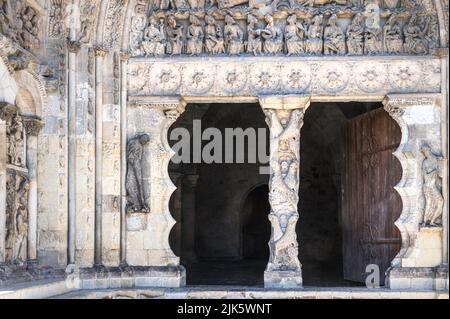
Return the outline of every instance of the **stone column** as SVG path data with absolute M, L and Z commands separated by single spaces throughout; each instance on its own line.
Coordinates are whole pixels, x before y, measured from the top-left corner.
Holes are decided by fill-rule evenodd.
M 392 262 L 391 266 L 387 273 L 387 283 L 391 289 L 438 289 L 448 283 L 448 274 L 438 275 L 436 270 L 443 261 L 443 250 L 442 239 L 443 233 L 442 218 L 443 208 L 446 200 L 442 191 L 442 176 L 443 168 L 447 160 L 442 157 L 440 96 L 436 94 L 406 94 L 404 95 L 390 95 L 385 98 L 384 102 L 385 110 L 399 123 L 402 133 L 402 139 L 399 148 L 394 152 L 394 156 L 400 161 L 403 171 L 402 178 L 395 188 L 401 197 L 403 205 L 403 209 L 401 215 L 395 224 L 401 232 L 402 242 L 402 248 Z
M 37 118 L 24 117 L 23 119 L 26 132 L 27 144 L 26 142 L 27 150 L 27 163 L 29 183 L 30 188 L 28 198 L 28 242 L 27 246 L 28 250 L 28 260 L 32 261 L 36 261 L 37 257 L 37 227 L 38 205 L 37 169 L 38 143 L 38 135 L 44 125 L 41 120 Z
M 182 246 L 181 248 L 182 226 L 182 186 L 183 174 L 176 172 L 170 172 L 170 177 L 176 188 L 176 190 L 172 196 L 172 202 L 171 200 L 170 210 L 174 219 L 177 221 L 172 231 L 172 237 L 176 246 L 172 248 L 174 248 L 174 252 L 177 256 L 181 257 L 181 252 Z
M 102 219 L 103 197 L 103 183 L 102 185 L 103 177 L 103 138 L 103 84 L 104 86 L 103 77 L 103 62 L 105 57 L 108 52 L 104 49 L 98 47 L 94 49 L 95 51 L 95 126 L 95 205 L 95 247 L 94 262 L 96 266 L 102 265 Z
M 269 218 L 272 228 L 269 245 L 270 249 L 270 259 L 264 275 L 265 288 L 301 288 L 303 283 L 302 278 L 302 269 L 298 257 L 298 245 L 296 233 L 296 225 L 299 217 L 298 210 L 300 147 L 300 130 L 303 124 L 303 116 L 310 103 L 310 96 L 269 96 L 260 98 L 260 103 L 266 116 L 266 120 L 270 130 L 270 167 L 269 200 L 271 207 Z
M 80 49 L 81 45 L 79 42 L 75 41 L 76 35 L 71 31 L 71 37 L 67 44 L 68 52 L 68 100 L 67 115 L 66 113 L 68 123 L 66 137 L 67 135 L 67 169 L 68 179 L 67 183 L 68 201 L 68 257 L 67 263 L 71 264 L 75 263 L 76 233 L 76 170 L 77 152 L 76 148 L 77 128 L 77 103 L 76 98 L 77 92 L 77 55 Z
M 3 108 L 5 105 L 0 104 L 0 265 L 6 261 L 5 251 L 6 229 L 6 191 L 7 169 L 6 167 L 7 163 L 7 151 L 6 147 L 7 143 L 6 128 L 6 123 L 4 119 Z
M 185 262 L 191 263 L 196 261 L 197 259 L 195 248 L 195 237 L 196 231 L 195 227 L 196 217 L 196 189 L 199 175 L 186 175 L 183 180 L 183 190 L 182 225 L 182 239 L 181 241 L 182 245 L 181 250 L 181 259 Z
M 179 259 L 172 251 L 169 244 L 169 236 L 175 221 L 169 210 L 169 203 L 172 194 L 176 189 L 171 180 L 168 171 L 169 163 L 174 154 L 168 143 L 168 131 L 171 126 L 185 109 L 185 104 L 180 98 L 172 97 L 150 98 L 131 100 L 127 108 L 128 144 L 132 142 L 136 143 L 136 139 L 145 134 L 149 136 L 149 142 L 142 146 L 143 152 L 139 165 L 141 165 L 142 196 L 148 209 L 141 211 L 127 211 L 126 256 L 126 263 L 131 266 L 145 266 L 158 270 L 157 274 L 150 272 L 142 285 L 153 286 L 178 287 L 185 284 L 185 272 L 179 263 Z M 136 166 L 136 151 L 132 155 Z M 130 176 L 130 183 L 134 183 L 135 177 Z M 136 189 L 127 190 L 128 195 Z M 137 196 L 130 196 L 131 200 Z M 128 157 L 128 163 L 132 163 Z

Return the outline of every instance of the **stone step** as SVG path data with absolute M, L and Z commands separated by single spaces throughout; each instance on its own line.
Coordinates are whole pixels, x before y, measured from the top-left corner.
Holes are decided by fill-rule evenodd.
M 444 292 L 430 291 L 399 290 L 355 288 L 308 288 L 296 290 L 269 290 L 261 288 L 247 287 L 238 287 L 204 286 L 200 287 L 170 288 L 123 289 L 109 290 L 81 290 L 53 297 L 56 299 L 449 299 L 448 291 Z
M 57 279 L 52 279 L 48 280 L 42 280 L 11 285 L 0 287 L 0 299 L 43 299 L 51 297 L 68 293 L 75 290 L 68 287 L 65 280 Z

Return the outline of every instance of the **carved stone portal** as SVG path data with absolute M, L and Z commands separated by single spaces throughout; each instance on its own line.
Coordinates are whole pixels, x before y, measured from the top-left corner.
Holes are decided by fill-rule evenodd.
M 271 170 L 269 190 L 269 201 L 271 205 L 271 210 L 269 217 L 272 227 L 271 239 L 269 243 L 270 251 L 270 258 L 265 273 L 265 286 L 269 288 L 297 288 L 302 287 L 302 274 L 301 265 L 298 258 L 298 245 L 296 233 L 296 225 L 299 217 L 298 210 L 298 205 L 300 149 L 300 130 L 303 124 L 303 116 L 310 102 L 310 98 L 301 96 L 280 96 L 260 98 L 260 103 L 266 115 L 266 120 L 270 130 L 270 166 Z

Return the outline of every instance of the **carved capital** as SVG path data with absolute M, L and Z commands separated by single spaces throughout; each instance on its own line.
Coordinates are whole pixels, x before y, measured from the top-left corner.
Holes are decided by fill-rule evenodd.
M 0 102 L 0 119 L 1 119 L 5 121 L 12 117 L 15 113 L 16 114 L 18 109 L 17 106 L 8 103 L 2 102 Z
M 109 52 L 106 48 L 102 47 L 95 47 L 94 50 L 95 56 L 100 57 L 105 57 L 108 53 Z
M 384 98 L 383 102 L 384 108 L 390 115 L 393 119 L 398 119 L 404 115 L 406 110 L 412 107 L 433 107 L 438 105 L 438 96 L 435 94 L 394 94 L 392 95 L 388 95 Z
M 24 116 L 23 121 L 25 129 L 27 135 L 32 136 L 37 136 L 43 127 L 45 123 L 40 119 L 41 118 Z
M 79 41 L 75 41 L 69 40 L 67 42 L 67 47 L 69 52 L 72 53 L 78 53 L 81 47 L 81 43 Z
M 176 121 L 181 114 L 185 111 L 186 103 L 183 99 L 175 97 L 149 97 L 137 99 L 130 101 L 130 107 L 150 108 L 159 110 L 163 112 L 166 117 L 169 121 Z
M 122 52 L 121 51 L 120 56 L 121 61 L 126 62 L 130 59 L 130 53 L 128 52 Z
M 285 110 L 302 109 L 306 110 L 310 105 L 311 97 L 307 95 L 282 95 L 278 96 L 262 96 L 258 99 L 260 104 L 263 109 L 274 109 Z

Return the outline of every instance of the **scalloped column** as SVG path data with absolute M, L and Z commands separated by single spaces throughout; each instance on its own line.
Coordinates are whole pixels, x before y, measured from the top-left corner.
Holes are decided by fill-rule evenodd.
M 395 188 L 401 197 L 403 206 L 401 215 L 395 224 L 401 233 L 402 241 L 402 248 L 393 261 L 387 275 L 387 283 L 391 289 L 434 289 L 436 285 L 436 269 L 441 265 L 443 249 L 442 244 L 442 225 L 434 226 L 427 226 L 423 225 L 425 201 L 423 193 L 423 182 L 422 165 L 424 158 L 420 149 L 422 145 L 427 144 L 431 147 L 433 153 L 438 156 L 442 155 L 441 134 L 441 97 L 436 94 L 400 94 L 396 95 L 388 95 L 383 102 L 385 109 L 400 126 L 402 134 L 402 138 L 399 148 L 394 152 L 394 156 L 400 161 L 403 171 L 402 178 Z
M 169 146 L 167 134 L 170 127 L 185 110 L 185 103 L 179 98 L 145 98 L 133 101 L 128 106 L 127 117 L 128 121 L 127 138 L 129 140 L 140 134 L 150 134 L 151 140 L 145 149 L 143 166 L 143 184 L 145 196 L 150 209 L 150 213 L 127 215 L 126 220 L 126 261 L 129 266 L 179 267 L 179 258 L 172 251 L 169 244 L 169 236 L 172 228 L 176 222 L 169 211 L 169 203 L 171 196 L 176 189 L 169 176 L 168 167 L 171 159 L 175 153 Z M 166 284 L 162 281 L 161 286 L 172 286 L 172 284 Z M 183 278 L 180 278 L 179 285 L 183 285 Z
M 269 200 L 271 207 L 271 211 L 268 217 L 271 223 L 271 236 L 269 244 L 270 252 L 270 258 L 264 276 L 264 287 L 279 289 L 302 288 L 303 284 L 302 275 L 302 266 L 298 258 L 298 244 L 296 232 L 296 226 L 299 218 L 298 209 L 298 202 L 300 162 L 300 131 L 303 124 L 303 118 L 311 100 L 309 96 L 295 95 L 285 96 L 266 96 L 259 99 L 262 108 L 266 116 L 266 120 L 270 130 L 270 165 Z

